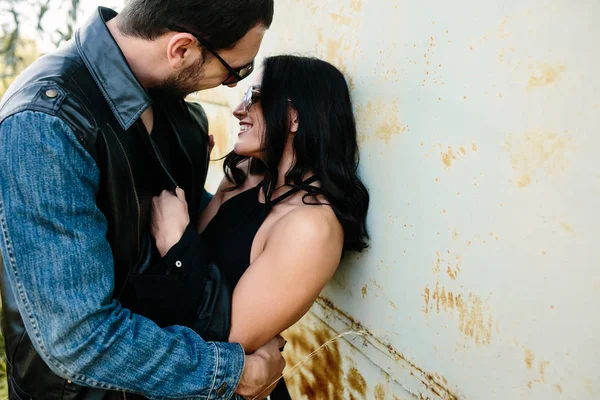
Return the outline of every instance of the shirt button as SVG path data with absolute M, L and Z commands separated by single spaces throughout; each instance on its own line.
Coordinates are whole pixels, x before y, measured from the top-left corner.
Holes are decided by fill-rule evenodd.
M 227 390 L 227 384 L 225 383 L 223 383 L 217 390 L 216 392 L 217 396 L 224 396 Z
M 182 266 L 182 262 L 178 260 L 178 261 L 175 262 L 175 266 L 179 268 Z
M 49 98 L 56 98 L 58 96 L 58 92 L 56 90 L 52 89 L 45 91 L 45 95 Z

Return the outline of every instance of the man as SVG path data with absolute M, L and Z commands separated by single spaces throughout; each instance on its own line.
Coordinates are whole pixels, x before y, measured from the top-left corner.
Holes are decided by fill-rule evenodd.
M 275 339 L 248 357 L 239 344 L 205 342 L 191 330 L 178 325 L 160 329 L 155 323 L 124 308 L 120 300 L 127 297 L 127 278 L 156 261 L 156 250 L 149 232 L 151 198 L 165 189 L 183 188 L 193 221 L 198 217 L 208 158 L 207 118 L 199 105 L 186 105 L 184 95 L 223 84 L 233 86 L 251 72 L 252 64 L 273 15 L 273 0 L 130 0 L 121 15 L 102 7 L 65 47 L 38 60 L 15 81 L 0 103 L 0 247 L 4 264 L 2 276 L 3 328 L 6 345 L 10 399 L 131 399 L 142 396 L 154 399 L 229 399 L 236 393 L 252 399 L 280 375 L 285 364 L 278 350 L 283 339 Z

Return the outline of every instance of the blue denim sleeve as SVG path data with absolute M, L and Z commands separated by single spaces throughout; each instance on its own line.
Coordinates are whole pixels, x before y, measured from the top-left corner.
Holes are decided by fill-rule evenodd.
M 4 273 L 13 289 L 27 330 L 37 351 L 55 373 L 81 385 L 139 393 L 151 399 L 229 399 L 238 385 L 244 365 L 244 352 L 240 344 L 204 342 L 193 330 L 179 326 L 162 329 L 151 321 L 124 308 L 112 297 L 114 273 L 112 254 L 106 236 L 106 219 L 96 205 L 95 198 L 99 183 L 99 171 L 93 159 L 78 141 L 73 131 L 61 119 L 37 112 L 26 111 L 11 116 L 0 124 L 0 223 L 2 227 L 0 247 L 4 261 Z

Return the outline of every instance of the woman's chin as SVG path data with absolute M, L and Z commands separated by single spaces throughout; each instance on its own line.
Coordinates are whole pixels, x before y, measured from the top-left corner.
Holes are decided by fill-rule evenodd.
M 245 147 L 243 145 L 235 144 L 233 150 L 237 155 L 245 157 L 252 157 L 252 153 L 254 152 L 249 152 L 247 148 L 243 148 Z

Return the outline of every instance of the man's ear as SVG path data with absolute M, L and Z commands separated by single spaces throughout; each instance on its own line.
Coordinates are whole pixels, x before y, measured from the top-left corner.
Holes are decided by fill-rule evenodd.
M 298 132 L 299 122 L 299 117 L 297 109 L 290 103 L 288 107 L 289 132 L 294 133 Z
M 197 59 L 197 57 L 202 57 L 202 53 L 194 36 L 188 33 L 183 33 L 179 32 L 172 36 L 167 45 L 167 59 L 172 69 L 179 69 L 193 64 Z

